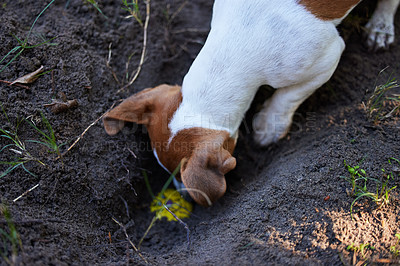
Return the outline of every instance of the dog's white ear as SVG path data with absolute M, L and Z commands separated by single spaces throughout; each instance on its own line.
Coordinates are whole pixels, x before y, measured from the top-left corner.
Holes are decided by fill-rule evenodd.
M 221 147 L 220 149 L 209 148 L 209 149 L 195 150 L 190 158 L 184 158 L 181 162 L 181 177 L 184 184 L 190 195 L 196 203 L 205 206 L 209 206 L 218 199 L 223 196 L 226 190 L 226 181 L 224 175 L 236 167 L 236 160 L 228 151 Z
M 114 135 L 118 133 L 124 126 L 126 122 L 132 122 L 140 124 L 149 124 L 152 112 L 152 111 L 157 94 L 154 90 L 156 88 L 150 88 L 133 95 L 126 99 L 119 105 L 111 110 L 106 114 L 104 115 L 103 120 L 104 127 L 108 135 Z

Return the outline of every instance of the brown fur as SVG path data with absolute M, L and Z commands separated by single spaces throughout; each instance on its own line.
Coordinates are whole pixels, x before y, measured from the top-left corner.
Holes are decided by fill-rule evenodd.
M 317 17 L 323 20 L 331 20 L 338 19 L 344 17 L 347 13 L 352 8 L 360 2 L 360 0 L 304 0 L 300 0 L 299 3 L 304 6 L 313 14 Z
M 168 124 L 182 100 L 182 95 L 179 86 L 161 85 L 151 89 L 147 89 L 128 98 L 104 116 L 103 121 L 106 132 L 111 135 L 118 133 L 123 127 L 125 122 L 133 122 L 146 125 L 151 141 L 151 145 L 156 151 L 161 163 L 172 173 L 181 162 L 180 176 L 176 178 L 182 181 L 193 199 L 199 204 L 207 206 L 209 201 L 214 202 L 226 192 L 226 184 L 224 175 L 236 166 L 236 161 L 232 154 L 236 144 L 234 139 L 230 137 L 228 132 L 203 128 L 192 128 L 179 131 L 169 144 L 168 142 L 171 134 L 168 128 Z M 202 194 L 197 191 L 204 192 L 208 199 Z

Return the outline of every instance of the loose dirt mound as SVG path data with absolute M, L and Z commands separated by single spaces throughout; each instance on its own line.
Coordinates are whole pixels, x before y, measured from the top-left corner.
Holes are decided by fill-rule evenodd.
M 182 224 L 157 221 L 145 238 L 140 251 L 142 258 L 132 248 L 120 226 L 113 221 L 113 217 L 124 225 L 132 242 L 137 245 L 154 216 L 149 210 L 150 198 L 144 184 L 142 170 L 147 169 L 154 192 L 159 190 L 168 178 L 153 157 L 144 128 L 129 124 L 120 134 L 112 137 L 107 136 L 100 122 L 94 124 L 77 144 L 60 159 L 43 145 L 28 140 L 40 140 L 42 136 L 30 123 L 47 132 L 41 111 L 51 125 L 61 152 L 65 152 L 77 137 L 117 101 L 145 88 L 164 83 L 179 84 L 206 39 L 211 17 L 212 1 L 194 1 L 172 0 L 152 1 L 146 55 L 142 71 L 133 86 L 116 93 L 126 82 L 126 62 L 129 74 L 136 69 L 142 52 L 143 28 L 133 19 L 125 19 L 126 13 L 119 4 L 109 0 L 98 1 L 105 17 L 91 5 L 79 0 L 54 2 L 37 21 L 28 41 L 30 46 L 58 36 L 49 43 L 23 51 L 0 75 L 1 80 L 12 81 L 43 66 L 49 72 L 40 77 L 27 89 L 0 83 L 0 100 L 5 112 L 0 115 L 1 129 L 12 131 L 24 117 L 16 133 L 26 145 L 26 151 L 44 164 L 32 160 L 0 178 L 0 198 L 8 207 L 21 239 L 14 261 L 28 265 L 146 264 L 206 264 L 352 264 L 361 261 L 398 264 L 400 259 L 390 252 L 400 232 L 399 188 L 391 190 L 389 205 L 379 208 L 364 196 L 354 206 L 352 220 L 349 209 L 354 198 L 348 195 L 352 185 L 342 177 L 351 177 L 343 162 L 364 169 L 369 177 L 382 179 L 382 169 L 394 173 L 388 187 L 400 185 L 399 164 L 390 157 L 400 159 L 399 120 L 395 118 L 375 124 L 368 119 L 362 103 L 368 100 L 376 84 L 383 84 L 390 78 L 398 78 L 400 71 L 399 37 L 391 52 L 372 54 L 362 47 L 359 25 L 364 23 L 374 3 L 359 6 L 340 28 L 347 44 L 342 60 L 333 78 L 305 103 L 297 113 L 292 130 L 287 138 L 265 149 L 258 148 L 251 140 L 251 119 L 269 90 L 261 89 L 240 130 L 239 144 L 235 152 L 238 162 L 238 168 L 228 175 L 228 193 L 211 208 L 195 207 L 193 215 L 185 221 L 190 229 L 190 244 Z M 41 1 L 2 1 L 0 5 L 0 54 L 1 58 L 18 45 L 17 36 L 22 40 L 27 36 L 30 26 L 46 4 Z M 46 107 L 61 91 L 68 100 L 76 99 L 79 106 L 55 115 Z M 0 217 L 1 238 L 0 252 L 12 261 L 12 243 L 5 235 L 10 233 L 5 217 Z M 0 161 L 11 161 L 18 155 L 7 147 L 0 152 Z M 357 246 L 370 244 L 365 250 L 345 249 L 350 245 Z M 11 143 L 9 139 L 1 137 L 0 149 Z M 396 16 L 396 35 L 400 36 L 400 19 Z M 144 4 L 139 1 L 143 21 L 146 13 Z M 367 187 L 375 193 L 375 182 L 370 180 Z M 34 189 L 15 202 L 16 198 L 34 186 Z M 1 165 L 1 172 L 9 167 Z

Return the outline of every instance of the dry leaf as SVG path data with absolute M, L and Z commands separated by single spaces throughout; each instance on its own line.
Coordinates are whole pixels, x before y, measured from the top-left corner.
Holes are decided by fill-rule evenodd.
M 77 106 L 78 104 L 77 100 L 75 99 L 71 100 L 66 101 L 68 102 L 63 102 L 56 100 L 52 100 L 54 101 L 50 104 L 46 104 L 43 106 L 47 107 L 50 107 L 52 112 L 56 114 L 67 111 L 69 109 Z
M 10 84 L 11 85 L 16 84 L 14 83 L 28 84 L 33 82 L 38 78 L 38 74 L 42 73 L 44 68 L 42 65 L 39 69 L 33 72 L 23 76 L 17 79 Z
M 50 110 L 54 113 L 56 114 L 67 111 L 67 110 L 75 107 L 78 106 L 78 101 L 75 99 L 71 100 L 67 100 L 67 99 L 66 95 L 62 92 L 59 92 L 58 94 L 58 98 L 60 99 L 52 99 L 52 103 L 48 104 L 44 104 L 45 107 L 50 107 Z

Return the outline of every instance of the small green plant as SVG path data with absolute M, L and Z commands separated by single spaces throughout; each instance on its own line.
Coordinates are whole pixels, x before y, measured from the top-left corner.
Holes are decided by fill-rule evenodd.
M 28 173 L 33 176 L 36 176 L 25 167 L 26 163 L 31 162 L 36 162 L 44 166 L 46 165 L 28 150 L 25 143 L 27 142 L 36 143 L 43 145 L 51 152 L 56 153 L 61 159 L 61 154 L 59 149 L 61 145 L 57 145 L 57 143 L 54 132 L 49 122 L 41 112 L 42 121 L 46 128 L 47 134 L 44 130 L 40 130 L 33 122 L 29 121 L 29 123 L 38 134 L 42 136 L 42 140 L 27 140 L 25 141 L 21 140 L 18 134 L 18 130 L 21 124 L 25 120 L 21 119 L 17 119 L 17 123 L 14 129 L 8 130 L 0 128 L 0 136 L 12 142 L 4 146 L 0 149 L 0 153 L 4 151 L 7 148 L 16 155 L 13 160 L 7 161 L 0 161 L 0 165 L 1 164 L 10 166 L 0 174 L 0 178 L 5 176 L 17 168 L 21 167 Z M 9 124 L 11 124 L 7 115 L 5 111 L 2 107 L 3 112 Z
M 29 31 L 24 40 L 22 40 L 16 36 L 14 35 L 13 35 L 19 44 L 19 45 L 10 50 L 0 61 L 0 65 L 1 64 L 10 56 L 15 53 L 17 53 L 0 69 L 0 73 L 20 55 L 24 50 L 34 48 L 45 44 L 49 44 L 52 40 L 56 38 L 56 37 L 50 38 L 52 39 L 47 40 L 35 45 L 29 45 L 28 42 L 30 36 L 32 32 L 33 28 L 35 24 L 39 18 L 55 0 L 53 0 L 48 4 L 47 4 L 45 8 L 41 11 L 32 24 Z
M 12 265 L 16 265 L 16 260 L 18 255 L 18 251 L 22 248 L 22 243 L 19 235 L 16 229 L 16 227 L 12 219 L 11 214 L 9 210 L 5 204 L 1 203 L 0 206 L 0 217 L 4 217 L 6 226 L 6 228 L 0 228 L 0 239 L 1 243 L 0 250 L 0 255 L 7 264 Z
M 42 121 L 44 124 L 48 132 L 47 134 L 43 131 L 38 128 L 33 122 L 29 121 L 31 125 L 38 133 L 42 135 L 42 137 L 41 141 L 33 140 L 31 140 L 31 142 L 35 142 L 43 145 L 47 147 L 50 151 L 56 153 L 61 159 L 61 154 L 59 148 L 65 144 L 59 145 L 58 146 L 55 136 L 54 131 L 51 126 L 51 125 L 47 119 L 41 111 L 40 115 L 41 114 Z
M 393 172 L 388 173 L 385 169 L 381 169 L 383 181 L 370 177 L 368 177 L 366 171 L 359 166 L 361 165 L 352 166 L 346 163 L 345 159 L 344 161 L 345 166 L 350 174 L 350 177 L 343 177 L 352 185 L 352 189 L 350 195 L 355 197 L 351 205 L 350 210 L 352 218 L 354 204 L 361 198 L 366 197 L 372 199 L 378 206 L 378 208 L 388 204 L 390 196 L 390 192 L 398 186 L 389 187 L 389 183 L 390 179 L 393 179 Z M 376 188 L 375 192 L 369 191 L 367 185 L 368 181 L 374 181 L 376 184 Z M 389 161 L 390 165 L 392 160 L 398 160 L 394 158 L 390 158 Z
M 395 245 L 390 247 L 390 250 L 392 254 L 396 257 L 399 256 L 400 252 L 400 244 L 399 246 L 400 240 L 400 233 L 394 235 L 397 237 L 397 241 Z
M 385 96 L 389 90 L 400 87 L 396 79 L 390 79 L 385 84 L 377 86 L 376 87 L 372 95 L 368 100 L 366 104 L 366 111 L 369 119 L 371 119 L 375 123 L 391 117 L 395 114 L 400 110 L 400 95 Z
M 141 15 L 139 9 L 138 0 L 131 0 L 131 2 L 128 1 L 130 0 L 122 0 L 122 3 L 124 7 L 122 9 L 127 11 L 130 15 L 126 16 L 126 18 L 130 18 L 133 17 L 142 27 L 143 25 L 143 21 L 142 23 Z
M 0 178 L 5 176 L 17 168 L 21 167 L 28 173 L 33 176 L 36 176 L 28 170 L 25 166 L 26 163 L 32 161 L 37 162 L 43 165 L 45 164 L 39 160 L 28 151 L 24 142 L 19 139 L 18 133 L 18 129 L 23 120 L 18 120 L 17 118 L 17 123 L 16 127 L 12 130 L 0 129 L 1 137 L 5 138 L 11 141 L 11 143 L 5 146 L 0 149 L 0 153 L 7 148 L 12 152 L 16 154 L 15 160 L 7 161 L 0 161 L 0 164 L 9 165 L 9 166 L 5 171 L 0 174 Z M 5 115 L 8 122 L 10 122 L 6 113 L 2 107 L 4 115 Z
M 362 244 L 361 244 L 358 246 L 357 246 L 353 243 L 346 247 L 347 250 L 352 251 L 356 253 L 360 253 L 361 256 L 364 260 L 366 256 L 366 250 L 369 249 L 374 250 L 375 248 L 368 243 Z

